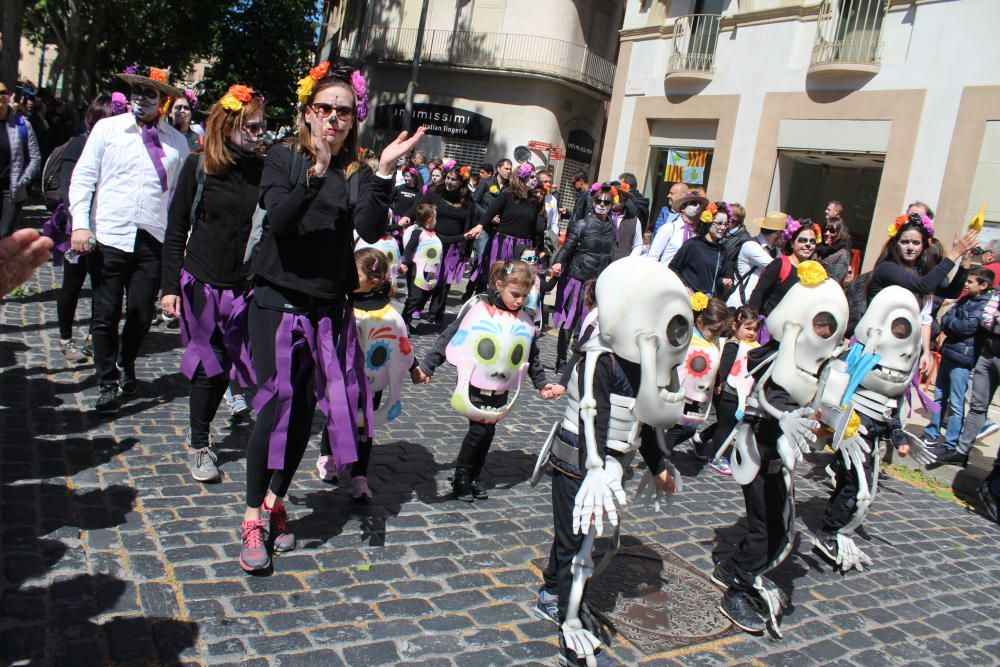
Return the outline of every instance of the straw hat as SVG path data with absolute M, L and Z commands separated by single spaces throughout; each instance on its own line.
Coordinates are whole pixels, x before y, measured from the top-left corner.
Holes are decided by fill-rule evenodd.
M 182 90 L 169 84 L 169 69 L 162 69 L 139 64 L 135 64 L 125 69 L 124 73 L 118 73 L 116 76 L 126 82 L 131 86 L 142 85 L 156 89 L 168 97 L 182 97 L 184 94 Z
M 709 200 L 705 197 L 696 193 L 689 193 L 672 201 L 672 207 L 675 211 L 679 211 L 689 204 L 694 203 L 698 203 L 702 208 L 707 207 Z
M 751 231 L 755 235 L 765 231 L 782 231 L 786 228 L 788 216 L 784 213 L 779 211 L 771 211 L 761 218 L 754 218 Z

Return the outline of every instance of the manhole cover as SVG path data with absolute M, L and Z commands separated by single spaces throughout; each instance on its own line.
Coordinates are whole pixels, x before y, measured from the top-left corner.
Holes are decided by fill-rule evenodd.
M 656 544 L 644 544 L 626 536 L 619 551 L 607 568 L 597 577 L 591 581 L 587 591 L 588 604 L 610 621 L 621 636 L 645 654 L 653 654 L 711 641 L 736 632 L 728 620 L 716 609 L 722 593 L 703 573 L 663 546 Z M 547 557 L 532 561 L 543 572 L 547 564 Z M 600 555 L 595 553 L 595 563 L 600 561 Z

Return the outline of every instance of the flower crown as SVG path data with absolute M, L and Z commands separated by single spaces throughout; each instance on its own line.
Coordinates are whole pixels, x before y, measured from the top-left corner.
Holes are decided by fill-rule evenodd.
M 526 181 L 534 172 L 534 166 L 530 163 L 527 162 L 520 165 L 517 172 L 518 178 L 522 181 Z
M 935 232 L 933 222 L 928 216 L 915 213 L 911 213 L 908 215 L 901 215 L 897 217 L 893 223 L 889 226 L 887 231 L 890 238 L 895 237 L 903 226 L 909 223 L 923 227 L 923 228 L 929 236 L 933 237 Z
M 469 179 L 471 171 L 469 165 L 463 165 L 459 170 L 459 175 L 464 182 Z
M 723 211 L 727 217 L 727 221 L 732 221 L 733 214 L 731 206 L 725 202 L 710 202 L 700 216 L 700 220 L 705 223 L 713 223 L 716 213 Z
M 129 105 L 127 97 L 122 92 L 114 92 L 111 96 L 111 101 L 110 103 L 112 115 L 119 115 L 128 111 Z
M 199 109 L 199 104 L 197 96 L 193 90 L 189 88 L 185 88 L 183 91 L 184 96 L 187 100 L 192 110 L 195 111 Z
M 701 292 L 696 292 L 690 296 L 690 304 L 693 311 L 697 313 L 706 309 L 709 303 L 709 297 Z
M 442 172 L 446 173 L 452 170 L 457 166 L 457 162 L 453 159 L 448 159 L 441 164 L 440 168 Z
M 786 241 L 790 241 L 803 229 L 803 222 L 795 219 L 788 215 L 786 227 L 782 232 L 783 239 L 784 237 Z M 813 230 L 816 237 L 816 244 L 819 245 L 822 241 L 822 232 L 818 224 L 812 223 L 810 228 Z
M 306 76 L 299 80 L 296 92 L 300 104 L 307 103 L 313 92 L 316 83 L 328 75 L 335 76 L 350 83 L 356 99 L 356 117 L 359 122 L 363 122 L 369 115 L 367 88 L 367 82 L 360 70 L 354 70 L 347 74 L 345 65 L 336 67 L 334 73 L 330 75 L 331 61 L 325 61 L 311 68 Z
M 822 264 L 813 260 L 807 260 L 799 264 L 796 269 L 799 282 L 808 287 L 812 287 L 821 283 L 827 279 L 828 275 Z
M 126 74 L 141 76 L 166 84 L 169 84 L 169 69 L 158 68 L 136 63 L 126 68 L 124 72 Z
M 219 104 L 226 110 L 239 113 L 242 109 L 244 104 L 250 102 L 256 94 L 253 88 L 241 84 L 232 84 L 225 95 L 220 99 Z
M 620 197 L 619 186 L 612 185 L 610 182 L 597 182 L 591 185 L 590 190 L 591 197 L 595 196 L 600 191 L 609 191 L 613 198 L 613 204 L 618 205 L 620 202 Z M 629 190 L 622 189 L 626 192 Z

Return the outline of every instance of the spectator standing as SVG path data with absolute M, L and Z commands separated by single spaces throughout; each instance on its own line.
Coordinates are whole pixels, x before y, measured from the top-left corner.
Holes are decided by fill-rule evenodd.
M 828 218 L 823 231 L 823 242 L 817 249 L 817 253 L 824 268 L 827 272 L 828 276 L 840 284 L 844 284 L 851 264 L 852 256 L 852 247 L 850 235 L 844 223 L 841 218 Z M 832 202 L 831 206 L 836 202 Z
M 730 204 L 730 208 L 732 212 L 729 229 L 721 241 L 724 249 L 722 271 L 722 287 L 718 295 L 719 298 L 725 301 L 736 288 L 736 272 L 739 253 L 742 246 L 752 239 L 751 235 L 745 226 L 745 219 L 746 213 L 744 207 L 738 203 Z
M 703 195 L 687 192 L 673 202 L 681 213 L 669 222 L 662 225 L 653 237 L 649 251 L 648 256 L 668 265 L 685 241 L 693 236 L 700 216 L 709 202 Z
M 983 251 L 980 258 L 982 268 L 991 270 L 994 275 L 994 280 L 993 289 L 996 289 L 1000 284 L 1000 261 L 998 261 L 997 248 L 997 241 L 992 241 Z
M 0 238 L 8 236 L 16 229 L 24 202 L 27 198 L 27 187 L 41 168 L 42 158 L 36 134 L 31 124 L 11 106 L 12 90 L 0 81 Z
M 840 201 L 835 200 L 831 200 L 828 204 L 825 210 L 825 223 L 829 224 L 831 222 L 835 220 L 842 221 L 844 206 Z
M 640 229 L 644 231 L 648 225 L 650 212 L 650 201 L 638 189 L 637 179 L 633 173 L 625 172 L 618 177 L 618 181 L 626 185 L 625 191 L 629 192 L 631 196 L 627 204 L 629 208 L 628 213 L 628 217 L 637 217 L 641 224 Z
M 193 114 L 198 108 L 197 97 L 191 89 L 184 89 L 183 96 L 174 99 L 171 111 L 171 120 L 173 125 L 187 140 L 189 150 L 193 152 L 200 148 L 200 135 L 193 129 L 192 122 Z
M 675 183 L 671 187 L 668 193 L 667 205 L 661 209 L 653 226 L 652 232 L 654 236 L 663 225 L 673 223 L 681 214 L 680 207 L 674 204 L 688 193 L 688 186 L 683 183 Z
M 780 255 L 779 240 L 787 225 L 788 217 L 784 212 L 774 211 L 754 220 L 754 226 L 760 230 L 758 234 L 740 247 L 733 276 L 735 283 L 733 290 L 727 301 L 728 307 L 737 308 L 747 304 L 757 285 L 761 272 Z M 737 209 L 734 205 L 734 215 Z
M 732 216 L 732 208 L 725 202 L 711 202 L 701 215 L 694 229 L 696 235 L 686 240 L 669 264 L 669 268 L 675 272 L 691 293 L 700 292 L 709 297 L 714 296 L 722 286 L 722 271 L 724 259 L 724 248 L 722 240 L 728 230 Z M 717 300 L 720 306 L 725 304 Z

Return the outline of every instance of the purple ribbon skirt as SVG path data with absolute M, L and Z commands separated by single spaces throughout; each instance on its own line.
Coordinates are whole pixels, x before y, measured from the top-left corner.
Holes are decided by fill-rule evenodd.
M 513 259 L 518 259 L 524 248 L 534 247 L 533 240 L 498 233 L 492 237 L 478 265 L 471 275 L 469 280 L 475 280 L 481 276 L 488 277 L 490 268 L 496 261 L 509 261 Z
M 231 289 L 218 289 L 208 284 L 199 281 L 187 271 L 182 269 L 180 282 L 181 302 L 180 333 L 185 350 L 181 364 L 181 371 L 189 380 L 193 379 L 199 365 L 203 367 L 205 373 L 209 378 L 224 373 L 230 377 L 233 365 L 229 354 L 224 355 L 223 365 L 219 363 L 211 344 L 211 338 L 217 333 L 225 340 L 227 327 L 231 317 L 235 296 Z M 201 313 L 196 315 L 193 308 L 193 297 L 196 290 L 202 290 L 205 302 Z
M 589 312 L 589 308 L 587 308 L 583 283 L 577 279 L 565 275 L 560 278 L 557 290 L 556 300 L 552 318 L 553 325 L 566 330 L 573 331 Z
M 442 278 L 447 284 L 452 285 L 459 283 L 464 277 L 465 271 L 468 265 L 468 260 L 464 255 L 462 249 L 463 243 L 454 243 L 450 245 L 445 253 L 443 261 Z

